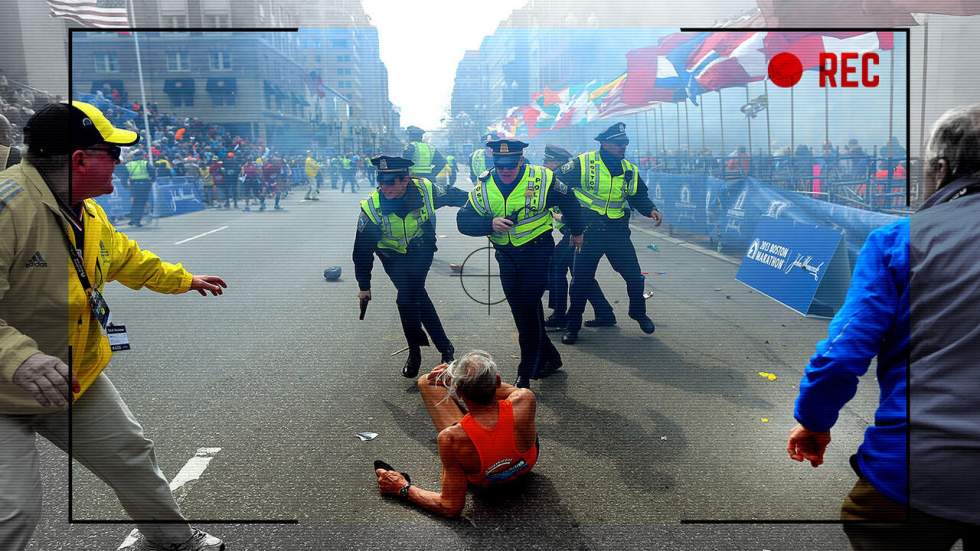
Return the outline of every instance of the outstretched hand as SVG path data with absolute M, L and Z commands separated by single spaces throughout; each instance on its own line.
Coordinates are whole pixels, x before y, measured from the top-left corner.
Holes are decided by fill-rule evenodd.
M 227 288 L 227 284 L 218 276 L 202 275 L 193 277 L 190 289 L 195 290 L 201 295 L 206 296 L 209 290 L 213 296 L 217 296 L 223 294 L 223 289 Z
M 791 459 L 798 462 L 809 461 L 814 468 L 820 466 L 824 461 L 824 455 L 827 447 L 831 440 L 831 434 L 829 431 L 823 432 L 813 432 L 799 424 L 792 429 L 788 440 L 787 451 Z

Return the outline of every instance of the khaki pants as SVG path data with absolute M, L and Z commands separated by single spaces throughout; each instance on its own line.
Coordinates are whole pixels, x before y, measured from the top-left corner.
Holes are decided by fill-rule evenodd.
M 146 538 L 158 544 L 180 543 L 190 538 L 191 530 L 184 520 L 155 458 L 152 442 L 145 437 L 142 428 L 107 377 L 103 373 L 72 407 L 72 456 L 111 487 L 129 516 L 133 519 L 158 522 L 172 520 L 174 524 L 136 524 Z M 35 443 L 35 434 L 39 434 L 63 450 L 68 451 L 68 415 L 67 411 L 40 415 L 18 415 L 0 414 L 0 535 L 0 550 L 25 550 L 40 518 L 42 503 L 42 491 L 38 453 Z M 71 499 L 66 490 L 64 500 Z
M 963 551 L 980 551 L 980 526 L 971 525 L 939 518 L 904 506 L 889 499 L 863 478 L 859 479 L 841 506 L 841 519 L 844 523 L 843 529 L 855 551 L 947 551 L 959 540 L 963 539 Z

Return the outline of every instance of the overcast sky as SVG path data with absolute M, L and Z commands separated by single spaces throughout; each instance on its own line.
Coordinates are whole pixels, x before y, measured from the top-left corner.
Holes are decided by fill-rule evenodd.
M 483 37 L 493 33 L 496 28 L 513 10 L 526 4 L 526 0 L 496 0 L 492 2 L 462 2 L 458 0 L 414 0 L 410 1 L 364 0 L 362 5 L 379 32 L 381 57 L 389 72 L 389 91 L 392 102 L 401 109 L 401 126 L 416 125 L 426 129 L 437 128 L 450 102 L 456 68 L 466 49 L 478 49 Z

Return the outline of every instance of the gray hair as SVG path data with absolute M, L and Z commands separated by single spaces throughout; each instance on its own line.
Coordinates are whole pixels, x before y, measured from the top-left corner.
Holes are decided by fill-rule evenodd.
M 948 163 L 950 176 L 953 179 L 980 174 L 980 104 L 954 108 L 943 114 L 934 125 L 925 151 L 925 161 L 930 165 L 943 158 Z
M 474 350 L 449 364 L 440 376 L 439 382 L 445 384 L 450 395 L 458 399 L 463 397 L 480 404 L 487 404 L 491 403 L 496 392 L 498 371 L 496 363 L 488 352 L 480 350 Z

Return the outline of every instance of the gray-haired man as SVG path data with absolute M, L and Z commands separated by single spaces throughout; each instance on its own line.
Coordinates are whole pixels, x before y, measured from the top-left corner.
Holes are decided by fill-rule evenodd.
M 417 380 L 422 398 L 439 434 L 437 439 L 442 466 L 442 487 L 440 492 L 429 491 L 412 485 L 407 474 L 397 472 L 382 462 L 375 463 L 381 494 L 396 495 L 425 509 L 449 517 L 458 517 L 464 506 L 468 484 L 484 487 L 498 486 L 512 481 L 528 473 L 536 464 L 539 449 L 535 421 L 536 404 L 534 394 L 528 389 L 518 388 L 502 382 L 495 362 L 488 352 L 475 350 L 448 365 L 441 364 Z M 460 401 L 467 407 L 465 416 L 456 400 Z

